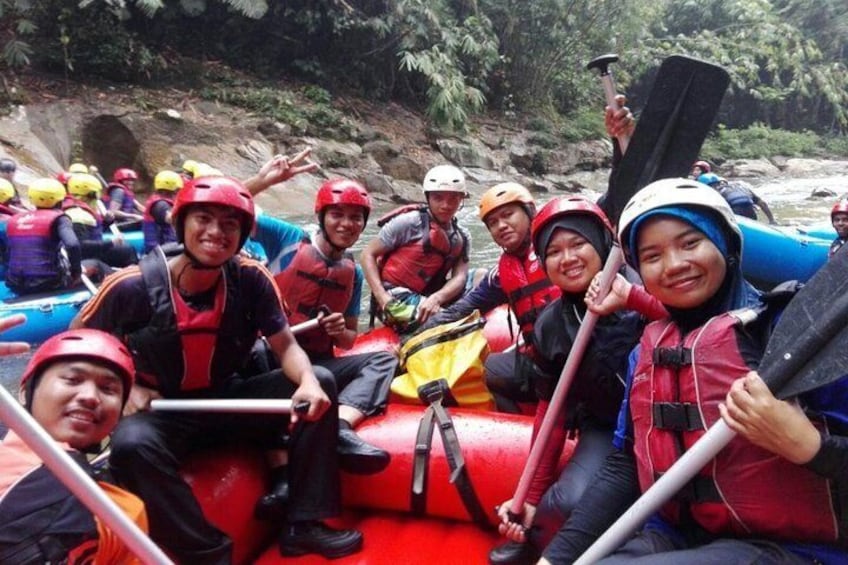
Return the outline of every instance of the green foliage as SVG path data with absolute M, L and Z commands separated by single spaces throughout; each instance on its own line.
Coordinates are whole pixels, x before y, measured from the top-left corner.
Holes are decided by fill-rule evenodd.
M 598 108 L 594 107 L 586 106 L 572 112 L 566 116 L 560 130 L 560 135 L 565 141 L 574 142 L 589 139 L 600 139 L 606 137 L 605 128 L 602 115 Z
M 790 157 L 798 157 L 814 155 L 825 155 L 821 137 L 812 131 L 793 132 L 771 128 L 761 123 L 756 123 L 747 128 L 736 130 L 728 129 L 720 125 L 716 133 L 707 140 L 701 152 L 701 156 L 711 161 L 720 161 L 736 158 L 764 158 L 776 155 L 782 155 Z
M 233 105 L 290 125 L 297 131 L 317 135 L 330 131 L 338 137 L 343 137 L 345 133 L 343 115 L 329 105 L 331 100 L 328 92 L 316 87 L 307 87 L 299 94 L 274 85 L 258 86 L 249 81 L 229 77 L 225 79 L 205 81 L 209 85 L 200 90 L 200 95 L 205 99 Z
M 426 81 L 427 113 L 437 125 L 451 129 L 465 129 L 470 113 L 482 110 L 486 101 L 484 93 L 485 81 L 497 60 L 497 42 L 491 30 L 491 24 L 486 16 L 478 12 L 465 16 L 460 9 L 455 8 L 446 0 L 399 0 L 396 5 L 397 31 L 400 36 L 398 52 L 401 70 L 422 75 Z
M 848 68 L 843 61 L 848 35 L 842 33 L 840 40 L 832 40 L 848 27 L 848 8 L 842 3 L 795 0 L 727 0 L 720 2 L 696 2 L 692 0 L 670 0 L 661 24 L 653 29 L 654 39 L 644 44 L 653 59 L 675 52 L 683 52 L 721 63 L 731 73 L 733 90 L 725 107 L 728 114 L 725 121 L 744 126 L 758 120 L 789 129 L 802 129 L 829 122 L 844 131 L 848 128 Z M 837 23 L 828 37 L 828 55 L 819 47 L 817 30 L 798 27 L 830 17 Z M 791 19 L 786 15 L 799 12 L 804 16 Z

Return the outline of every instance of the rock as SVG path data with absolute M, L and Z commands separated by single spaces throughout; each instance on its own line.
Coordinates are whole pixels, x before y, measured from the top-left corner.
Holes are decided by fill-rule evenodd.
M 436 141 L 436 146 L 444 157 L 455 164 L 462 167 L 471 167 L 487 169 L 491 169 L 495 168 L 495 161 L 491 155 L 489 149 L 479 141 L 473 140 L 469 143 L 464 142 L 452 139 L 440 139 Z
M 369 193 L 374 193 L 388 195 L 394 194 L 393 184 L 388 176 L 382 174 L 369 172 L 364 174 L 362 178 L 362 181 Z
M 380 164 L 385 161 L 396 157 L 400 154 L 396 145 L 384 140 L 376 140 L 365 143 L 361 148 L 363 153 L 371 156 Z
M 492 186 L 499 183 L 508 182 L 514 177 L 517 172 L 513 170 L 513 174 L 503 173 L 499 171 L 485 169 L 479 168 L 467 167 L 463 169 L 466 175 L 466 179 L 479 184 L 484 185 Z
M 300 214 L 312 214 L 314 210 L 314 195 L 325 179 L 311 174 L 300 174 L 290 179 L 283 184 L 274 185 L 256 196 L 256 203 L 268 213 L 285 216 Z
M 422 189 L 420 184 L 407 181 L 396 181 L 392 183 L 393 191 L 392 201 L 399 203 L 423 202 L 423 198 Z
M 788 158 L 784 156 L 774 156 L 770 158 L 770 162 L 776 167 L 781 170 L 784 170 L 787 164 Z
M 257 127 L 258 131 L 271 141 L 278 143 L 285 143 L 292 134 L 292 128 L 290 125 L 277 121 L 268 120 L 259 123 Z
M 381 165 L 382 171 L 386 174 L 397 180 L 403 180 L 417 183 L 421 182 L 426 173 L 426 168 L 420 163 L 405 155 L 399 155 L 397 157 L 385 160 Z
M 330 140 L 316 139 L 312 139 L 310 144 L 313 148 L 312 153 L 313 159 L 326 168 L 353 167 L 362 155 L 362 149 L 358 144 L 351 142 L 341 142 Z
M 159 110 L 154 113 L 154 117 L 160 119 L 171 120 L 180 122 L 183 121 L 182 115 L 177 110 L 171 109 L 165 110 Z
M 269 143 L 254 139 L 245 144 L 240 145 L 236 147 L 236 152 L 244 158 L 252 161 L 260 166 L 270 159 L 274 153 L 274 149 Z
M 725 163 L 722 170 L 718 175 L 726 177 L 770 177 L 777 176 L 780 172 L 778 168 L 766 159 L 756 159 L 754 160 L 736 160 Z
M 572 193 L 578 193 L 587 188 L 585 184 L 573 176 L 562 175 L 558 174 L 548 174 L 543 177 L 545 182 L 549 184 L 554 189 L 558 191 Z
M 529 148 L 523 138 L 514 139 L 508 150 L 508 156 L 511 164 L 520 172 L 541 175 L 547 172 L 544 164 L 544 160 L 539 150 Z
M 811 198 L 833 198 L 837 196 L 837 192 L 827 188 L 815 188 L 811 193 Z
M 826 161 L 814 159 L 808 159 L 792 158 L 787 160 L 784 172 L 787 176 L 796 177 L 813 176 L 820 175 L 824 176 L 831 175 L 844 175 L 846 170 L 848 170 L 848 161 Z
M 602 140 L 592 140 L 566 145 L 566 151 L 576 153 L 577 168 L 586 171 L 590 171 L 609 166 L 611 161 L 613 148 L 611 141 L 606 139 Z
M 383 134 L 368 124 L 358 123 L 353 126 L 351 137 L 352 139 L 360 144 L 374 141 L 383 138 Z

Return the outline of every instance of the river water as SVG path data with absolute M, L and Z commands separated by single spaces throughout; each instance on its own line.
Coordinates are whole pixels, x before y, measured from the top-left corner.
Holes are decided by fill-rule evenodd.
M 792 179 L 782 178 L 752 182 L 756 193 L 769 204 L 779 224 L 784 225 L 805 225 L 829 222 L 829 212 L 836 198 L 811 198 L 814 189 L 828 189 L 841 196 L 848 191 L 848 175 L 814 178 Z M 458 214 L 461 223 L 468 228 L 472 235 L 471 263 L 473 267 L 489 267 L 495 264 L 501 250 L 495 246 L 485 228 L 476 215 L 476 206 L 468 204 Z M 0 358 L 0 384 L 14 390 L 16 382 L 31 355 Z M 354 254 L 358 255 L 364 245 L 377 234 L 376 218 L 390 208 L 384 204 L 372 214 L 372 219 L 359 242 L 353 249 Z M 302 225 L 314 224 L 314 218 L 299 216 L 290 217 L 273 210 L 265 211 Z M 606 187 L 599 186 L 583 194 L 595 200 Z M 367 288 L 365 290 L 361 328 L 367 323 Z M 538 201 L 543 202 L 556 194 L 536 196 Z

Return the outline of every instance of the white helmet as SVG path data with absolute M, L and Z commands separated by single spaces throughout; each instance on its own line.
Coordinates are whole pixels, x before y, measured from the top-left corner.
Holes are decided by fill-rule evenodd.
M 451 165 L 440 165 L 430 169 L 425 176 L 422 186 L 425 195 L 430 192 L 438 191 L 466 193 L 465 177 L 460 169 Z
M 735 234 L 736 240 L 736 247 L 741 254 L 742 244 L 742 234 L 734 214 L 728 203 L 717 191 L 702 183 L 690 179 L 680 178 L 670 178 L 654 181 L 637 192 L 626 204 L 620 216 L 618 228 L 619 240 L 627 253 L 629 241 L 628 229 L 638 217 L 652 210 L 669 206 L 691 206 L 702 207 L 712 211 L 722 219 L 731 233 Z

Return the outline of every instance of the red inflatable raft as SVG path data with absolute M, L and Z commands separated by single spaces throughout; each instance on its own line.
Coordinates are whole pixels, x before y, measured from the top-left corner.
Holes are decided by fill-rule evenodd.
M 342 483 L 345 514 L 336 524 L 360 528 L 366 536 L 363 552 L 333 562 L 340 564 L 424 563 L 483 563 L 489 550 L 498 540 L 497 534 L 472 523 L 455 486 L 449 483 L 449 468 L 438 430 L 434 434 L 429 461 L 426 500 L 426 518 L 409 513 L 413 461 L 418 427 L 425 407 L 391 404 L 385 415 L 367 420 L 358 430 L 365 440 L 389 450 L 392 457 L 390 465 L 379 474 L 368 476 L 342 474 Z M 253 504 L 265 491 L 266 472 L 261 454 L 236 450 L 197 457 L 184 471 L 209 519 L 233 538 L 236 563 L 250 562 L 260 554 L 259 563 L 271 564 L 284 561 L 273 542 L 273 528 L 252 518 Z M 533 419 L 523 416 L 449 408 L 465 462 L 467 474 L 481 504 L 494 525 L 494 506 L 510 497 L 516 485 L 528 453 Z M 295 563 L 325 563 L 321 557 L 309 556 L 285 561 Z M 573 444 L 566 447 L 562 462 L 571 454 Z

